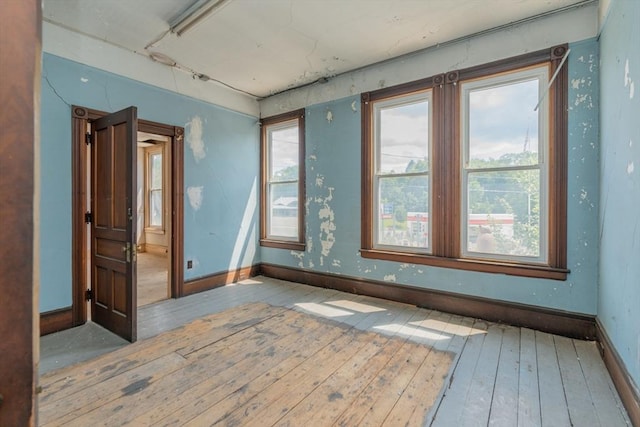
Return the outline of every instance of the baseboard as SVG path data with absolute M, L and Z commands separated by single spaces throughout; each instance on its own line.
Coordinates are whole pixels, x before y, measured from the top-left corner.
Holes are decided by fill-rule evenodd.
M 216 273 L 196 279 L 185 281 L 183 289 L 183 294 L 184 296 L 212 289 L 241 280 L 243 280 L 258 275 L 260 271 L 260 265 L 249 266 L 238 269 Z
M 72 307 L 68 307 L 59 309 L 43 313 L 40 314 L 40 336 L 42 336 L 67 329 L 73 327 L 73 318 Z
M 390 283 L 346 276 L 312 271 L 263 263 L 260 267 L 261 274 L 274 278 L 302 283 L 310 285 L 381 298 L 410 304 L 440 311 L 528 328 L 569 337 L 590 340 L 596 339 L 595 316 L 591 316 L 521 304 L 497 301 L 489 299 Z
M 599 320 L 596 320 L 597 335 L 602 357 L 617 390 L 631 420 L 632 425 L 640 427 L 640 391 L 634 381 L 629 374 L 623 362 L 602 325 Z

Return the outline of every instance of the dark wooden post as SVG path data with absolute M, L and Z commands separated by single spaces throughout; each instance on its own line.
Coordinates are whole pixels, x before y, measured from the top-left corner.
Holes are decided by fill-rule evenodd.
M 34 175 L 39 142 L 39 116 L 41 53 L 41 0 L 2 0 L 0 4 L 0 126 L 1 133 L 0 140 L 0 426 L 31 426 L 36 424 L 37 410 L 34 390 L 37 378 L 38 340 L 38 322 L 34 321 L 38 308 L 37 259 L 34 263 L 34 250 L 38 247 L 34 223 L 37 227 L 37 209 L 34 217 L 34 203 L 37 198 L 37 187 Z

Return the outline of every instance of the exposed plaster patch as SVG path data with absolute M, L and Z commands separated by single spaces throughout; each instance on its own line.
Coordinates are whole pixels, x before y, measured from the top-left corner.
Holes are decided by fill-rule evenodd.
M 627 172 L 630 176 L 634 171 L 634 162 L 632 161 L 628 164 L 627 168 Z
M 396 282 L 396 278 L 395 274 L 389 274 L 384 276 L 383 280 L 389 282 Z
M 333 118 L 333 114 L 331 110 L 328 110 L 326 116 L 326 120 L 330 123 L 332 122 Z
M 629 95 L 630 99 L 633 99 L 635 90 L 635 86 L 634 82 L 630 77 L 630 73 L 629 60 L 627 59 L 625 63 L 625 65 L 624 86 L 629 88 Z
M 203 186 L 199 186 L 195 187 L 187 187 L 187 194 L 189 201 L 190 205 L 194 211 L 198 211 L 201 207 L 203 198 Z
M 185 127 L 189 128 L 189 132 L 187 136 L 187 142 L 193 154 L 194 158 L 197 162 L 205 158 L 206 154 L 205 149 L 205 145 L 203 139 L 203 127 L 202 120 L 199 116 L 195 116 L 190 122 L 185 125 Z
M 89 82 L 89 79 L 84 77 L 81 77 L 80 79 L 82 83 L 86 83 Z
M 322 249 L 321 253 L 324 256 L 328 256 L 332 247 L 335 242 L 335 237 L 333 232 L 336 230 L 334 211 L 329 204 L 333 197 L 332 195 L 334 188 L 329 186 L 329 195 L 323 199 L 321 208 L 318 214 L 320 219 L 322 220 L 320 224 L 320 241 Z
M 357 112 L 358 111 L 357 108 L 357 104 L 355 100 L 351 103 L 351 108 L 353 112 Z

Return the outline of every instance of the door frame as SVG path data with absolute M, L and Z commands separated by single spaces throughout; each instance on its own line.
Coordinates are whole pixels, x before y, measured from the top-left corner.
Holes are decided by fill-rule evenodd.
M 78 106 L 72 106 L 72 325 L 77 326 L 87 322 L 87 307 L 85 293 L 89 286 L 87 282 L 88 254 L 88 234 L 85 213 L 91 210 L 87 203 L 88 178 L 87 173 L 88 151 L 86 142 L 87 124 L 110 113 Z M 171 253 L 170 298 L 178 298 L 184 296 L 184 276 L 183 272 L 184 248 L 184 191 L 183 187 L 184 177 L 184 128 L 145 120 L 138 119 L 138 131 L 171 137 L 171 162 L 170 166 L 171 192 L 171 234 L 170 239 Z

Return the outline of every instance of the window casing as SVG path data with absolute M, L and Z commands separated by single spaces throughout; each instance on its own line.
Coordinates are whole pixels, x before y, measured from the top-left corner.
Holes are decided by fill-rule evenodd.
M 261 245 L 265 246 L 297 250 L 304 250 L 304 202 L 305 198 L 304 175 L 304 109 L 291 112 L 261 120 Z
M 463 70 L 453 71 L 418 81 L 362 94 L 362 257 L 469 270 L 564 280 L 568 272 L 566 266 L 567 94 L 567 71 L 565 65 L 556 73 L 567 50 L 565 45 Z M 422 247 L 405 244 L 385 244 L 379 233 L 389 230 L 380 213 L 389 214 L 391 208 L 381 205 L 380 187 L 385 175 L 381 173 L 380 160 L 386 146 L 381 140 L 403 139 L 401 134 L 380 137 L 380 112 L 389 107 L 413 102 L 426 93 L 429 105 L 427 162 L 429 210 L 426 244 Z M 409 231 L 410 215 L 401 212 L 395 218 L 403 224 L 393 226 Z

